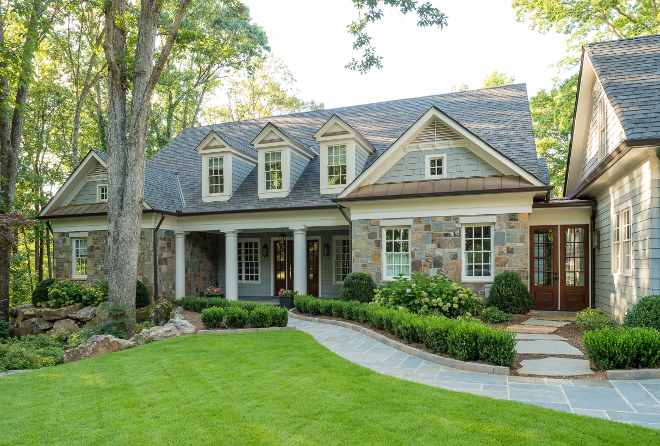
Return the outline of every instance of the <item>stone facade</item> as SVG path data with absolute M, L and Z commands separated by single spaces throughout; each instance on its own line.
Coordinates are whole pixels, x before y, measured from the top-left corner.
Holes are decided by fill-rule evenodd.
M 410 236 L 411 271 L 433 276 L 439 272 L 447 275 L 453 281 L 460 282 L 462 277 L 461 227 L 458 215 L 449 217 L 418 217 L 413 219 Z M 528 285 L 529 273 L 529 233 L 528 214 L 516 214 L 497 214 L 497 221 L 494 225 L 493 244 L 492 250 L 493 256 L 494 275 L 507 271 L 514 271 L 521 277 L 524 283 Z M 353 220 L 353 270 L 369 273 L 379 286 L 382 282 L 382 239 L 383 231 L 379 220 Z M 481 297 L 486 297 L 490 284 L 482 282 L 470 283 L 465 284 Z
M 218 242 L 219 235 L 215 234 L 198 232 L 192 232 L 186 236 L 186 295 L 201 295 L 208 286 L 218 286 L 218 261 L 219 257 Z

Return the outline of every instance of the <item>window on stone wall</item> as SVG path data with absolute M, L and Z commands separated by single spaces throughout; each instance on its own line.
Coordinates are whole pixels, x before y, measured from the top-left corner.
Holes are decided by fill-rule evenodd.
M 72 276 L 76 278 L 86 278 L 87 274 L 87 238 L 76 238 L 72 240 L 73 258 L 72 265 L 73 267 Z
M 350 271 L 350 240 L 347 238 L 334 238 L 334 282 L 338 284 L 343 282 Z
M 406 276 L 410 276 L 410 228 L 385 228 L 385 257 L 384 262 L 385 266 L 384 273 L 384 279 L 392 279 L 400 275 Z
M 626 208 L 612 215 L 612 270 L 614 274 L 632 275 L 633 264 L 632 241 L 632 212 L 631 208 Z
M 492 252 L 492 239 L 493 229 L 492 225 L 463 225 L 463 260 L 464 264 L 463 275 L 463 280 L 473 281 L 477 280 L 491 280 L 493 276 L 493 268 L 492 263 L 493 259 Z
M 259 282 L 259 258 L 260 254 L 259 247 L 259 239 L 254 240 L 244 241 L 238 242 L 238 282 Z

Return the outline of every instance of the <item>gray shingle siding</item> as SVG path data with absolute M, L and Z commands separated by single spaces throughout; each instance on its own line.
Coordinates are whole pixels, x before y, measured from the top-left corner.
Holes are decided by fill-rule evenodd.
M 356 147 L 355 150 L 355 178 L 357 178 L 363 170 L 369 155 L 365 151 L 361 149 Z
M 237 191 L 240 186 L 252 170 L 258 167 L 250 164 L 235 157 L 233 157 L 232 162 L 232 194 Z
M 305 169 L 307 162 L 307 160 L 301 156 L 295 153 L 291 153 L 290 170 L 290 187 L 293 188 L 302 174 Z
M 86 183 L 79 191 L 69 204 L 70 205 L 74 205 L 91 204 L 98 203 L 97 196 L 97 186 L 103 184 L 108 184 L 104 181 L 87 181 Z

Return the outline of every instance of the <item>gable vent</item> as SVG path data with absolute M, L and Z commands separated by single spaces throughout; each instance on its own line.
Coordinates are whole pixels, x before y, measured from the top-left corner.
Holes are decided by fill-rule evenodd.
M 107 178 L 107 174 L 105 168 L 104 168 L 99 164 L 97 164 L 86 176 L 87 181 L 88 180 L 102 180 Z
M 434 120 L 426 126 L 422 132 L 413 140 L 411 144 L 422 144 L 439 142 L 443 141 L 463 139 L 460 134 L 459 134 L 438 118 L 434 118 Z

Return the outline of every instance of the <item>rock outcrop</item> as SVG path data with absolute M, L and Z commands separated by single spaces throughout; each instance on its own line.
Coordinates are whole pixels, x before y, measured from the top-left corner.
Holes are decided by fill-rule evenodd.
M 184 319 L 170 319 L 165 325 L 165 327 L 172 326 L 176 328 L 179 332 L 179 333 L 183 335 L 188 334 L 194 334 L 197 332 L 197 328 L 191 323 Z
M 58 320 L 67 318 L 70 314 L 74 313 L 84 308 L 84 304 L 80 303 L 75 304 L 55 309 L 53 308 L 40 308 L 36 310 L 37 317 L 41 318 L 48 321 Z
M 153 304 L 143 308 L 138 309 L 136 312 L 136 322 L 141 323 L 149 321 L 155 325 L 160 325 L 164 324 L 171 319 L 171 315 L 173 310 L 173 306 L 171 302 L 167 300 L 159 300 Z
M 77 320 L 82 322 L 86 322 L 90 321 L 96 317 L 97 307 L 89 306 L 69 315 L 69 318 Z
M 45 334 L 51 335 L 55 335 L 60 334 L 68 336 L 75 332 L 79 327 L 74 320 L 70 319 L 62 319 L 54 322 L 53 327 Z
M 64 363 L 68 363 L 80 360 L 94 357 L 135 347 L 137 344 L 133 342 L 116 338 L 110 335 L 96 335 L 91 337 L 85 342 L 74 348 L 66 351 L 64 357 Z

